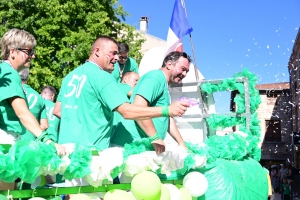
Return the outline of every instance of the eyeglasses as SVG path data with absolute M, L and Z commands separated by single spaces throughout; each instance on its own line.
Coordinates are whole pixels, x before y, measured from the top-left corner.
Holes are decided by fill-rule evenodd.
M 33 56 L 35 54 L 35 50 L 33 49 L 21 48 L 17 48 L 15 49 L 21 51 L 25 53 L 29 56 Z
M 120 56 L 119 54 L 119 58 L 120 60 L 123 59 L 125 60 L 129 57 L 125 56 Z

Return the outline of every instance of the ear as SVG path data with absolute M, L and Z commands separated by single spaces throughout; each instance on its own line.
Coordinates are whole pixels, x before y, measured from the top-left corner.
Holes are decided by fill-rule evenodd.
M 167 61 L 166 66 L 167 69 L 170 70 L 172 66 L 172 62 L 171 61 Z

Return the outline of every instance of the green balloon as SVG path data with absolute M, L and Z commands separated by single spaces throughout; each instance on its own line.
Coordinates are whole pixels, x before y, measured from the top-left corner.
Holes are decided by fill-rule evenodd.
M 163 184 L 161 184 L 161 195 L 159 200 L 170 200 L 171 196 L 169 189 Z
M 135 200 L 135 198 L 130 194 L 123 190 L 115 189 L 108 191 L 104 196 L 104 200 L 115 200 L 119 199 L 126 200 Z
M 193 200 L 191 195 L 188 189 L 184 187 L 180 187 L 182 188 L 179 188 L 180 196 L 180 200 Z M 196 198 L 197 200 L 197 197 Z
M 0 195 L 0 200 L 8 200 L 8 198 L 1 194 Z
M 146 171 L 136 175 L 132 180 L 131 185 L 131 190 L 134 196 L 139 200 L 151 200 L 156 198 L 160 195 L 161 191 L 161 184 L 160 180 L 156 174 L 152 172 L 148 171 Z

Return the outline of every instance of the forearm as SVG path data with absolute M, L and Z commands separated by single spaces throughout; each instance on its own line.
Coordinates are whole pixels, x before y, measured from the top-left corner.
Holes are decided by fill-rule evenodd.
M 184 145 L 184 141 L 180 133 L 174 120 L 171 116 L 169 119 L 170 119 L 169 130 L 170 135 L 177 141 L 178 145 Z
M 116 110 L 117 111 L 126 119 L 139 120 L 151 119 L 152 118 L 161 117 L 162 115 L 162 107 L 148 107 L 130 104 L 129 103 L 125 103 L 118 107 Z
M 156 134 L 156 130 L 153 123 L 151 119 L 146 119 L 148 120 L 138 120 L 136 121 L 141 129 L 145 132 L 148 137 L 154 136 Z
M 40 126 L 38 122 L 29 110 L 28 111 L 27 113 L 26 111 L 19 114 L 18 116 L 21 122 L 27 130 L 28 130 L 37 137 L 43 132 L 43 130 Z
M 37 137 L 43 132 L 37 120 L 36 119 L 29 110 L 26 103 L 24 99 L 18 97 L 14 97 L 10 99 L 9 100 L 14 110 L 20 121 L 24 126 L 24 127 L 32 133 Z
M 61 102 L 57 101 L 55 104 L 53 111 L 53 115 L 54 115 L 59 118 L 61 118 Z

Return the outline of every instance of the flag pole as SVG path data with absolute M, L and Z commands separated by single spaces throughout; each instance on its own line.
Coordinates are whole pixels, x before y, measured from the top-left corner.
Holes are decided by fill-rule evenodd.
M 196 57 L 194 49 L 194 46 L 192 41 L 192 37 L 191 33 L 189 33 L 191 46 L 192 50 L 192 52 L 194 60 L 194 71 L 196 79 L 196 81 L 199 81 L 199 76 L 197 68 Z M 183 3 L 186 15 L 187 19 L 188 17 L 185 4 L 184 0 L 182 0 L 182 4 Z

